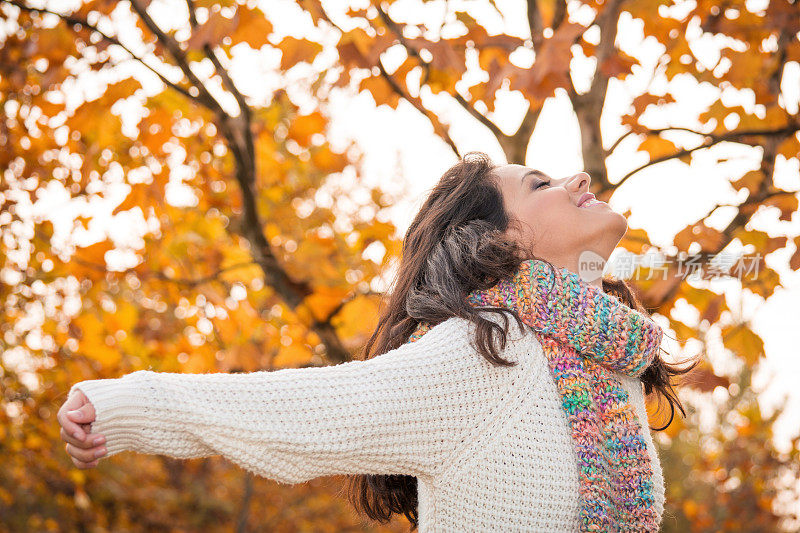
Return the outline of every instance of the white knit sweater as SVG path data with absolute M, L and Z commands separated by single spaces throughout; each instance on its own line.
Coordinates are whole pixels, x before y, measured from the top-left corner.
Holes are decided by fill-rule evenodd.
M 91 431 L 106 435 L 107 457 L 126 450 L 184 458 L 219 455 L 258 475 L 289 484 L 335 474 L 404 474 L 418 477 L 419 533 L 512 531 L 573 532 L 578 530 L 578 468 L 567 418 L 536 333 L 511 327 L 503 358 L 520 363 L 513 367 L 493 366 L 472 347 L 473 325 L 464 319 L 452 318 L 431 329 L 423 338 L 371 359 L 318 368 L 288 369 L 236 374 L 184 374 L 137 371 L 116 379 L 86 380 L 73 385 L 87 395 L 98 415 Z M 636 378 L 615 374 L 627 391 L 641 421 L 653 465 L 656 507 L 660 517 L 664 507 L 664 486 L 661 467 L 649 432 L 641 382 Z

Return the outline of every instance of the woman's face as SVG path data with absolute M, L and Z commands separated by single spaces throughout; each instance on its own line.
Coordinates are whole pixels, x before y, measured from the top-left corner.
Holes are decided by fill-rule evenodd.
M 627 230 L 627 221 L 624 216 L 613 211 L 607 203 L 595 200 L 589 191 L 590 176 L 584 172 L 560 179 L 553 179 L 541 172 L 522 165 L 510 164 L 498 166 L 496 173 L 507 211 L 512 218 L 518 220 L 518 227 L 511 227 L 507 233 L 538 258 L 545 259 L 576 272 L 579 258 L 583 252 L 590 251 L 607 259 Z

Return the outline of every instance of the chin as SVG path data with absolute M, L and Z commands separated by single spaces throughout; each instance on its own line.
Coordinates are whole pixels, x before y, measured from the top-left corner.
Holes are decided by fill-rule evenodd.
M 612 244 L 612 248 L 616 247 L 626 233 L 628 226 L 626 217 L 618 213 L 611 211 L 609 211 L 603 225 L 602 240 Z
M 628 228 L 627 219 L 624 215 L 614 212 L 614 216 L 616 227 L 618 231 L 619 235 L 619 241 L 624 236 Z

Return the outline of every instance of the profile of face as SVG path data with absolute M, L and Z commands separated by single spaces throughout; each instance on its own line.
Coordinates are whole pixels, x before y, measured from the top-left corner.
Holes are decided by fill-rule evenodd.
M 590 251 L 602 257 L 603 263 L 607 260 L 627 230 L 627 220 L 623 215 L 613 211 L 607 203 L 594 199 L 594 195 L 589 192 L 590 176 L 584 172 L 560 179 L 553 179 L 541 171 L 517 164 L 507 164 L 496 167 L 494 171 L 507 213 L 514 222 L 506 234 L 520 244 L 535 257 L 548 260 L 558 267 L 565 267 L 574 272 L 578 272 L 578 261 L 582 253 Z

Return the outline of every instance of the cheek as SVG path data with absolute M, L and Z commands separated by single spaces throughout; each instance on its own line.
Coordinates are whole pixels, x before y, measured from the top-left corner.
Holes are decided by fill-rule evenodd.
M 537 198 L 519 207 L 519 219 L 530 226 L 536 235 L 540 237 L 544 234 L 558 234 L 570 229 L 575 229 L 572 223 L 576 222 L 575 207 L 556 194 L 542 194 Z
M 554 247 L 571 243 L 576 232 L 576 225 L 579 221 L 576 217 L 574 206 L 565 201 L 557 195 L 540 194 L 536 199 L 519 206 L 515 214 L 522 224 L 525 241 L 538 246 Z

